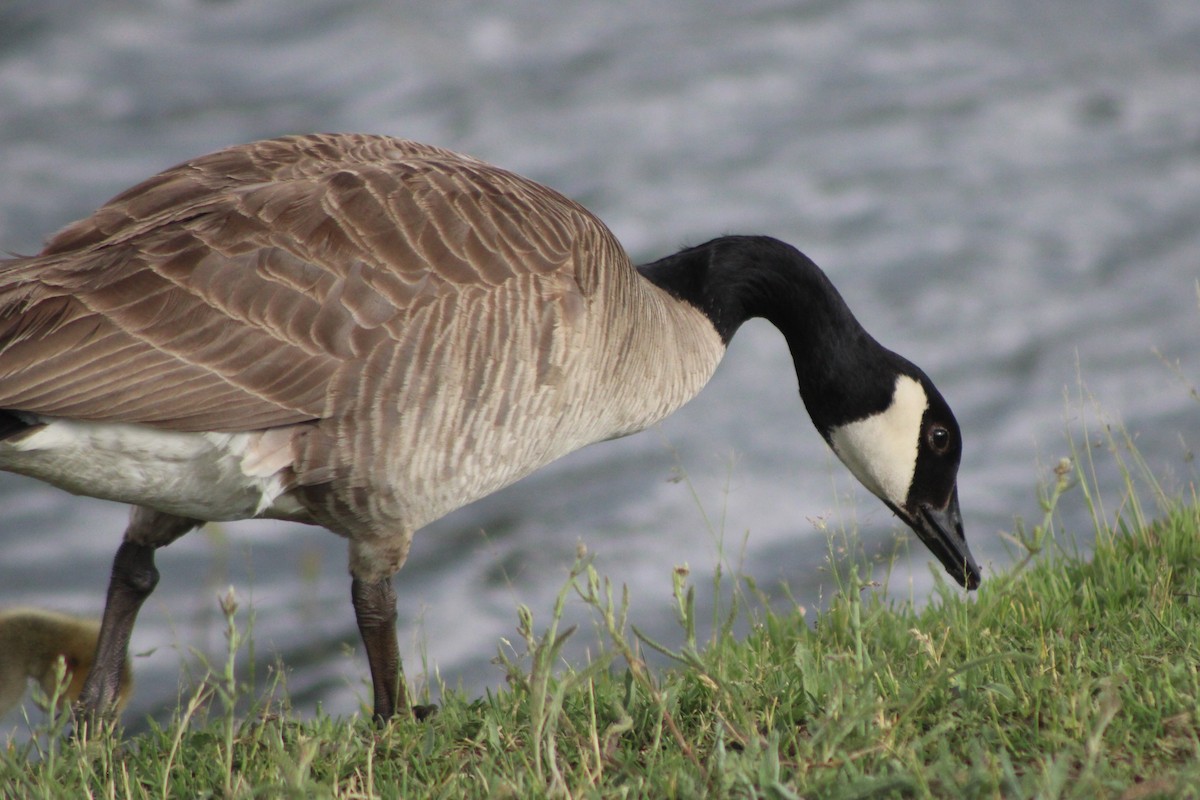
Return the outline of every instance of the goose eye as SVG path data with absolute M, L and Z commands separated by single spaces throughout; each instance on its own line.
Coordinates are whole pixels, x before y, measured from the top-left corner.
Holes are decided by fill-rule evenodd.
M 928 442 L 931 449 L 938 454 L 943 454 L 949 449 L 951 438 L 950 432 L 943 426 L 938 425 L 931 427 L 928 433 Z

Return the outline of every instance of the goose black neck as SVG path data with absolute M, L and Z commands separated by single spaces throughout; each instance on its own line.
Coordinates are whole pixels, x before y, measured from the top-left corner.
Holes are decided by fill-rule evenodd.
M 765 318 L 784 334 L 795 363 L 800 392 L 815 424 L 826 435 L 833 426 L 885 408 L 891 400 L 897 370 L 906 371 L 903 360 L 877 343 L 863 328 L 825 274 L 801 251 L 773 238 L 757 236 L 730 236 L 713 240 L 637 268 L 643 276 L 678 299 L 692 304 L 707 316 L 726 345 L 744 321 L 757 317 Z

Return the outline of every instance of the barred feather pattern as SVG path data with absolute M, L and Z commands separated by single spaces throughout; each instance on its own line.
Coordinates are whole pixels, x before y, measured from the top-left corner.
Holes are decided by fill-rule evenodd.
M 709 378 L 725 349 L 707 317 L 641 278 L 608 228 L 582 207 L 546 187 L 469 157 L 413 142 L 375 136 L 326 134 L 283 138 L 234 147 L 178 165 L 128 190 L 54 236 L 40 255 L 0 261 L 0 406 L 38 420 L 60 418 L 209 434 L 270 431 L 271 458 L 249 456 L 249 462 L 278 464 L 286 493 L 305 510 L 294 517 L 323 525 L 353 540 L 352 572 L 371 581 L 400 568 L 413 530 L 585 444 L 641 430 L 685 403 Z

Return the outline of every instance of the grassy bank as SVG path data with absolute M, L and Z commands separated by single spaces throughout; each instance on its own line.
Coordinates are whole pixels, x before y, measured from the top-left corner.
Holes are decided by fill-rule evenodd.
M 1200 511 L 1195 496 L 1167 504 L 1151 524 L 1129 500 L 1115 532 L 1098 519 L 1098 542 L 1086 562 L 1054 546 L 1048 527 L 1056 497 L 1083 476 L 1063 467 L 1045 498 L 1046 521 L 1013 535 L 1029 556 L 1006 574 L 990 577 L 973 597 L 943 585 L 922 609 L 893 601 L 852 576 L 811 625 L 799 614 L 762 611 L 749 588 L 735 611 L 756 621 L 748 637 L 719 630 L 709 642 L 696 642 L 692 592 L 683 570 L 675 573 L 675 594 L 688 645 L 673 654 L 675 669 L 650 670 L 638 655 L 650 646 L 625 624 L 623 598 L 581 558 L 560 600 L 581 596 L 593 610 L 605 649 L 590 665 L 565 666 L 557 654 L 564 635 L 553 618 L 539 625 L 522 609 L 519 626 L 529 654 L 508 664 L 510 688 L 482 699 L 446 693 L 438 716 L 422 723 L 403 720 L 379 730 L 360 719 L 292 719 L 280 697 L 264 698 L 249 716 L 232 712 L 239 690 L 231 663 L 242 645 L 230 607 L 231 660 L 179 712 L 174 725 L 132 738 L 101 735 L 83 743 L 64 739 L 50 730 L 29 745 L 0 750 L 0 792 L 6 797 L 310 797 L 675 797 L 710 796 L 788 798 L 961 797 L 1200 797 Z

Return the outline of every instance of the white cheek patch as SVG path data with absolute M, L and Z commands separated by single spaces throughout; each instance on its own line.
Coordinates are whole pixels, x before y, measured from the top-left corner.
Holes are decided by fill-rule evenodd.
M 879 498 L 903 508 L 915 472 L 922 419 L 929 402 L 921 384 L 909 376 L 901 375 L 897 380 L 891 405 L 882 412 L 833 429 L 830 438 L 834 452 L 865 487 Z

